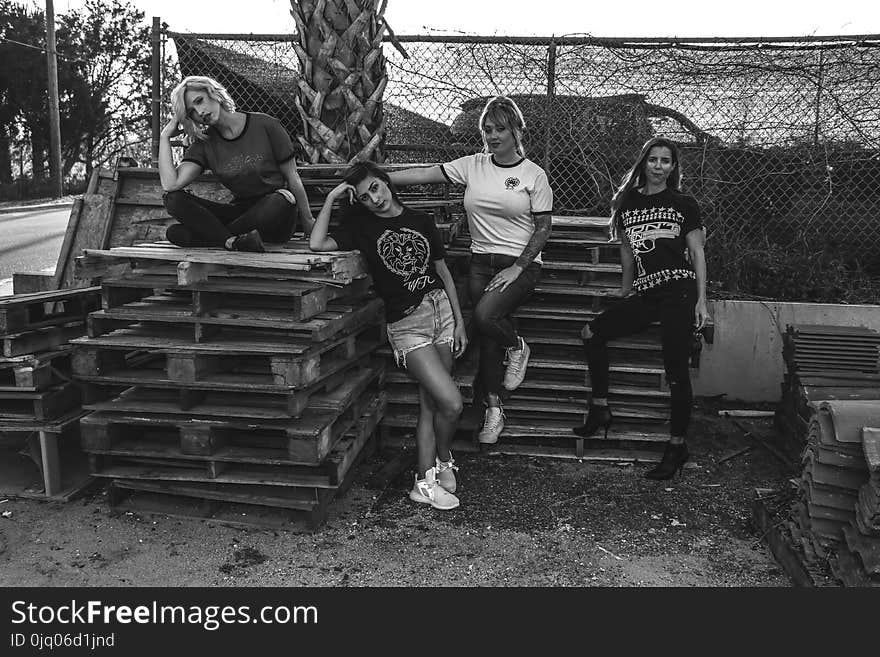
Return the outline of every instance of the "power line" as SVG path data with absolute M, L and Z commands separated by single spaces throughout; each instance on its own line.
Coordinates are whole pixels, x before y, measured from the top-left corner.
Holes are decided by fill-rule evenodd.
M 39 46 L 18 41 L 4 37 L 0 37 L 0 41 L 9 43 L 20 46 L 37 50 L 44 54 L 48 51 L 44 46 Z M 63 55 L 56 50 L 56 55 L 57 57 L 66 61 L 81 63 L 87 63 L 87 61 L 78 58 L 70 57 Z

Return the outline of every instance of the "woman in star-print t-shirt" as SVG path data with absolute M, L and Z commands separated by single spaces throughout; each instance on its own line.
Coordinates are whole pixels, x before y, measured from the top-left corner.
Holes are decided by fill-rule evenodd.
M 663 361 L 671 399 L 670 439 L 666 446 L 661 463 L 644 475 L 652 479 L 669 479 L 682 468 L 689 457 L 685 439 L 690 419 L 692 396 L 689 368 L 689 353 L 695 331 L 702 329 L 708 319 L 705 288 L 706 272 L 703 246 L 705 237 L 698 205 L 694 198 L 679 191 L 681 177 L 679 153 L 675 143 L 662 137 L 648 140 L 612 201 L 612 229 L 620 235 L 622 271 L 622 300 L 588 323 L 582 331 L 591 384 L 591 396 L 586 422 L 573 430 L 578 436 L 589 437 L 604 428 L 606 437 L 613 418 L 608 402 L 609 373 L 608 342 L 646 329 L 650 324 L 659 320 L 661 327 Z
M 385 304 L 388 338 L 398 364 L 416 379 L 419 385 L 420 410 L 415 432 L 418 452 L 418 470 L 414 485 L 409 495 L 412 500 L 445 510 L 457 507 L 455 467 L 450 447 L 462 409 L 461 394 L 452 376 L 453 359 L 463 353 L 468 343 L 454 283 L 444 259 L 445 247 L 432 217 L 402 204 L 386 172 L 374 163 L 362 162 L 352 166 L 343 175 L 343 182 L 330 192 L 320 212 L 310 236 L 310 248 L 316 251 L 359 250 L 365 258 L 377 292 Z M 343 215 L 338 229 L 328 236 L 328 228 L 332 207 L 338 200 L 343 207 Z

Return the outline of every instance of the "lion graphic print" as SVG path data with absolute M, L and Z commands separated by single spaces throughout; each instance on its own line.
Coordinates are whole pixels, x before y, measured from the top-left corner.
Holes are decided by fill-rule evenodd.
M 428 285 L 434 282 L 434 278 L 426 274 L 430 260 L 430 246 L 426 237 L 417 231 L 407 228 L 396 230 L 387 230 L 381 234 L 377 241 L 377 251 L 386 268 L 404 279 L 404 284 L 410 292 L 416 292 L 422 290 Z

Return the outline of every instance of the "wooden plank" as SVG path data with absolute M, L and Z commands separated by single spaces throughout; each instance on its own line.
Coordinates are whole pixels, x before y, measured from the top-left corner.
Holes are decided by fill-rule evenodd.
M 113 195 L 95 194 L 85 194 L 83 198 L 82 211 L 76 224 L 71 246 L 64 260 L 59 259 L 55 274 L 54 288 L 63 288 L 81 285 L 85 277 L 79 277 L 74 266 L 75 258 L 86 249 L 98 249 L 102 248 L 108 224 L 112 221 L 113 201 L 115 186 Z
M 33 331 L 0 336 L 3 347 L 2 353 L 5 358 L 49 350 L 67 344 L 74 338 L 83 335 L 85 331 L 85 323 L 81 321 L 57 326 L 44 327 Z

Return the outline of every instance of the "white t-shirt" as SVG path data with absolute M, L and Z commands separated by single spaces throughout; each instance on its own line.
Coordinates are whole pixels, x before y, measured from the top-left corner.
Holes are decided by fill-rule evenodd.
M 441 165 L 441 169 L 450 182 L 465 184 L 464 206 L 468 216 L 471 239 L 471 252 L 476 253 L 498 253 L 519 257 L 535 231 L 532 213 L 553 212 L 553 195 L 545 171 L 531 160 L 523 159 L 514 165 L 502 165 L 495 163 L 491 154 L 480 153 L 463 157 Z M 542 263 L 540 252 L 534 261 Z

